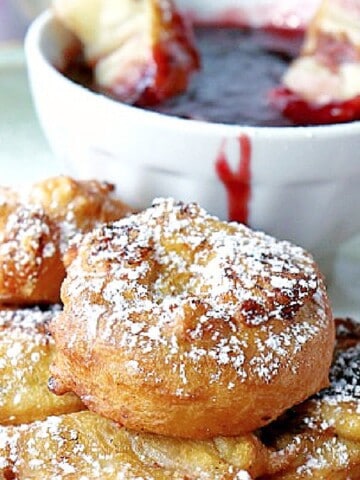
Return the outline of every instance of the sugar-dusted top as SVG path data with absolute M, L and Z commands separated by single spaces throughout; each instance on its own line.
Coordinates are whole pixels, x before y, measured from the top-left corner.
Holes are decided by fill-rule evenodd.
M 173 373 L 177 373 L 181 386 L 185 388 L 193 371 L 201 370 L 200 364 L 212 363 L 216 366 L 209 381 L 214 382 L 220 379 L 222 366 L 230 366 L 237 379 L 243 381 L 251 374 L 268 383 L 284 367 L 297 372 L 296 354 L 326 330 L 330 321 L 326 296 L 321 276 L 311 256 L 301 248 L 252 230 L 240 224 L 222 222 L 207 213 L 195 203 L 187 204 L 169 199 L 159 199 L 147 210 L 109 225 L 103 226 L 86 235 L 76 252 L 70 252 L 68 258 L 68 277 L 64 284 L 63 295 L 66 313 L 75 313 L 85 321 L 87 341 L 100 341 L 124 350 L 141 352 L 141 363 L 162 349 L 166 350 L 165 364 L 173 365 Z M 311 303 L 313 318 L 308 318 L 300 312 Z M 140 368 L 139 359 L 135 358 L 129 362 L 129 367 L 135 371 Z M 76 331 L 67 345 L 71 348 L 76 341 Z M 234 388 L 229 380 L 228 389 Z
M 330 370 L 330 386 L 319 394 L 317 397 L 330 404 L 337 405 L 343 402 L 347 403 L 350 402 L 358 405 L 358 413 L 360 413 L 360 323 L 351 319 L 336 319 L 338 346 L 332 366 Z
M 331 387 L 324 392 L 324 398 L 330 401 L 332 400 L 341 401 L 349 401 L 360 402 L 360 342 L 357 345 L 337 354 L 335 361 L 331 369 L 330 375 Z
M 206 480 L 249 480 L 253 479 L 245 468 L 261 472 L 270 469 L 270 459 L 259 460 L 260 455 L 256 448 L 265 448 L 254 435 L 250 435 L 228 439 L 218 438 L 203 442 L 196 442 L 183 439 L 179 442 L 168 437 L 151 435 L 127 430 L 104 418 L 85 410 L 84 412 L 58 416 L 50 416 L 44 420 L 9 428 L 0 426 L 0 471 L 9 471 L 14 474 L 5 478 L 43 479 L 48 480 L 76 479 L 83 480 L 97 479 L 120 480 L 183 480 L 187 479 Z
M 21 309 L 6 309 L 0 310 L 0 332 L 7 329 L 11 329 L 13 333 L 10 340 L 13 340 L 16 330 L 25 332 L 28 334 L 35 334 L 40 333 L 42 337 L 45 334 L 49 336 L 48 325 L 56 314 L 60 313 L 61 309 L 61 305 L 55 305 L 43 310 L 37 307 Z
M 128 206 L 123 203 L 117 198 L 114 186 L 110 183 L 93 180 L 85 181 L 76 181 L 69 177 L 59 176 L 44 180 L 28 187 L 19 192 L 0 186 L 0 235 L 8 235 L 21 224 L 24 232 L 29 238 L 33 232 L 35 240 L 40 229 L 48 231 L 50 222 L 54 223 L 59 227 L 62 251 L 67 248 L 70 240 L 78 233 L 90 230 L 95 226 L 104 222 L 120 218 L 130 210 Z M 33 220 L 31 224 L 24 224 L 23 218 Z M 1 231 L 5 226 L 5 234 Z
M 44 389 L 43 401 L 46 401 L 46 382 L 43 377 L 41 369 L 44 362 L 49 363 L 46 359 L 49 355 L 48 350 L 48 345 L 53 343 L 48 330 L 48 324 L 55 314 L 54 309 L 44 312 L 37 308 L 32 309 L 12 310 L 0 310 L 0 374 L 1 378 L 0 401 L 0 423 L 4 421 L 9 422 L 7 415 L 11 415 L 15 419 L 24 404 L 31 409 L 34 392 Z M 34 378 L 44 382 L 44 386 L 40 385 L 33 386 Z

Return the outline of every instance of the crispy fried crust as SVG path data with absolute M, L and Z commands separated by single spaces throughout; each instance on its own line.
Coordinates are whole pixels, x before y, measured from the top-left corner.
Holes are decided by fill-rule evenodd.
M 29 203 L 41 206 L 48 215 L 63 226 L 63 235 L 89 231 L 96 225 L 116 220 L 122 218 L 132 210 L 118 198 L 114 195 L 115 189 L 113 184 L 106 182 L 100 182 L 96 180 L 78 181 L 66 176 L 60 176 L 47 179 L 41 182 L 34 184 L 29 193 Z M 67 232 L 64 231 L 67 226 Z
M 84 408 L 80 400 L 74 394 L 69 394 L 59 397 L 53 394 L 48 390 L 47 385 L 49 374 L 49 365 L 52 360 L 54 352 L 54 344 L 48 332 L 48 323 L 55 314 L 54 312 L 42 312 L 37 309 L 0 311 L 0 425 L 26 423 L 45 418 L 50 415 L 74 412 Z
M 55 303 L 59 301 L 59 289 L 66 272 L 61 259 L 62 255 L 60 249 L 60 231 L 58 226 L 41 210 L 24 207 L 17 207 L 9 216 L 4 229 L 0 237 L 0 302 L 5 303 L 18 304 L 39 303 L 43 302 L 50 303 Z
M 10 189 L 1 188 L 0 215 L 0 303 L 19 304 L 57 303 L 60 299 L 60 286 L 65 274 L 62 256 L 75 234 L 91 230 L 95 225 L 121 218 L 129 211 L 128 207 L 114 197 L 112 185 L 95 181 L 78 182 L 68 177 L 55 177 L 36 184 L 28 193 L 21 196 Z
M 159 202 L 151 209 L 95 231 L 86 236 L 68 260 L 68 274 L 62 289 L 64 312 L 51 325 L 57 349 L 51 386 L 55 393 L 76 392 L 90 409 L 130 428 L 177 437 L 208 438 L 218 435 L 234 435 L 252 431 L 268 423 L 287 409 L 327 385 L 334 342 L 333 322 L 321 275 L 311 257 L 300 248 L 251 231 L 243 226 L 221 222 L 193 204 L 187 205 L 168 200 Z

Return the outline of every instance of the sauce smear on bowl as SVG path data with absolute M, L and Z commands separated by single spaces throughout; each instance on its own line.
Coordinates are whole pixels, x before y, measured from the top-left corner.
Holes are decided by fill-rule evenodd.
M 239 136 L 239 150 L 240 156 L 237 170 L 233 171 L 230 166 L 226 155 L 225 148 L 222 148 L 216 160 L 215 167 L 216 173 L 219 179 L 223 184 L 226 190 L 228 207 L 228 220 L 248 224 L 249 206 L 251 195 L 251 140 L 247 135 L 243 134 Z

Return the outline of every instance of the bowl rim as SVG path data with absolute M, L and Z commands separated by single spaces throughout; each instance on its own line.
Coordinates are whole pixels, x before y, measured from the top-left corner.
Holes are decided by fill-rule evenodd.
M 28 67 L 35 62 L 41 65 L 49 75 L 64 83 L 67 88 L 78 90 L 80 94 L 88 96 L 89 100 L 95 100 L 113 108 L 123 109 L 127 114 L 141 116 L 145 122 L 166 124 L 166 129 L 179 129 L 199 134 L 217 134 L 225 137 L 234 137 L 244 132 L 252 138 L 260 137 L 276 139 L 280 140 L 284 138 L 295 141 L 301 138 L 311 138 L 315 136 L 319 139 L 325 137 L 340 136 L 344 138 L 355 133 L 360 135 L 360 121 L 326 125 L 300 126 L 264 126 L 218 123 L 192 119 L 186 119 L 154 111 L 148 110 L 118 101 L 101 93 L 95 92 L 82 85 L 76 83 L 68 78 L 51 63 L 41 48 L 42 40 L 44 34 L 54 22 L 59 23 L 51 9 L 47 9 L 32 22 L 26 34 L 24 44 L 26 60 Z

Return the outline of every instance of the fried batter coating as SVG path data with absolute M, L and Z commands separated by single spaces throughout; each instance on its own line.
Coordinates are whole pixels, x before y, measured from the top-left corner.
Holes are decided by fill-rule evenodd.
M 50 320 L 56 313 L 52 311 L 42 312 L 37 309 L 19 310 L 0 311 L 0 425 L 25 423 L 44 418 L 51 415 L 74 412 L 84 408 L 80 400 L 74 394 L 69 394 L 59 397 L 53 394 L 48 390 L 47 385 L 49 374 L 49 365 L 52 360 L 54 352 L 54 344 L 48 332 L 48 324 Z
M 266 477 L 272 480 L 301 480 L 306 479 L 339 480 L 356 480 L 360 477 L 360 325 L 344 320 L 337 322 L 337 347 L 330 373 L 331 385 L 309 400 L 292 410 L 280 421 L 269 427 L 267 434 L 269 445 L 285 452 L 293 452 L 293 458 L 285 469 L 281 470 L 277 475 Z
M 21 196 L 11 189 L 1 188 L 0 197 L 0 303 L 17 304 L 55 303 L 60 301 L 60 286 L 65 274 L 62 256 L 70 241 L 77 233 L 86 232 L 98 224 L 122 218 L 130 209 L 114 196 L 112 185 L 95 181 L 76 181 L 68 177 L 62 176 L 48 179 L 34 185 L 30 191 Z
M 22 304 L 47 302 L 48 303 L 55 303 L 59 301 L 59 294 L 60 286 L 65 274 L 60 247 L 60 229 L 43 211 L 22 206 L 18 208 L 9 215 L 4 229 L 0 234 L 0 303 Z
M 239 224 L 229 224 L 209 215 L 197 205 L 161 199 L 150 209 L 87 234 L 68 259 L 67 277 L 62 287 L 63 313 L 52 322 L 51 327 L 57 349 L 50 385 L 55 393 L 75 392 L 90 409 L 132 429 L 177 437 L 198 439 L 243 434 L 267 424 L 293 405 L 304 400 L 327 385 L 334 343 L 334 325 L 321 275 L 311 256 L 300 248 L 253 231 Z

